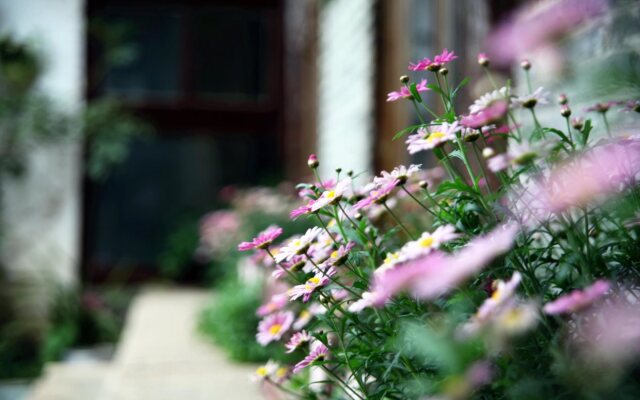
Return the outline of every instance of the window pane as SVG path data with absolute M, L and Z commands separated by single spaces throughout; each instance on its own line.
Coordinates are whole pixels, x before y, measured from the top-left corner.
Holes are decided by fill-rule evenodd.
M 257 184 L 269 174 L 277 174 L 277 163 L 276 142 L 270 134 L 256 136 L 236 133 L 212 135 L 166 135 L 135 143 L 127 162 L 118 168 L 106 182 L 98 187 L 95 198 L 99 199 L 93 211 L 95 223 L 94 232 L 89 251 L 89 262 L 94 265 L 110 265 L 153 266 L 166 245 L 167 237 L 186 221 L 196 219 L 217 205 L 217 194 L 222 187 L 231 184 Z
M 107 12 L 106 19 L 113 30 L 125 30 L 119 46 L 121 54 L 127 61 L 122 65 L 113 67 L 108 71 L 104 84 L 104 92 L 108 94 L 114 94 L 130 100 L 142 100 L 150 98 L 156 100 L 171 100 L 177 98 L 180 93 L 182 61 L 180 45 L 182 24 L 184 19 L 179 9 L 174 7 L 158 7 L 156 8 L 116 8 Z
M 205 8 L 194 15 L 194 87 L 199 96 L 230 101 L 254 101 L 266 96 L 266 83 L 269 63 L 267 57 L 267 24 L 265 10 L 260 8 L 223 7 L 222 6 Z

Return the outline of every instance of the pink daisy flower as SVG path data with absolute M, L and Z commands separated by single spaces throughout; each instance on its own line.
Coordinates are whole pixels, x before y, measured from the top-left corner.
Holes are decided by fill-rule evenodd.
M 282 234 L 283 229 L 274 225 L 272 225 L 262 232 L 250 242 L 243 242 L 238 245 L 238 251 L 245 251 L 255 249 L 265 249 L 269 247 L 274 240 Z
M 410 154 L 414 154 L 424 150 L 429 150 L 445 144 L 446 142 L 454 140 L 459 129 L 458 123 L 457 121 L 452 124 L 446 123 L 439 125 L 429 127 L 430 131 L 423 127 L 418 129 L 417 133 L 409 136 L 405 142 L 408 146 L 408 151 Z
M 315 212 L 321 209 L 326 206 L 336 204 L 341 200 L 347 191 L 351 189 L 352 180 L 349 178 L 345 178 L 336 184 L 334 188 L 329 190 L 325 190 L 316 201 L 314 201 L 310 211 Z
M 388 183 L 384 186 L 374 189 L 369 192 L 368 196 L 356 203 L 353 207 L 355 210 L 359 210 L 368 207 L 373 204 L 381 204 L 385 202 L 393 190 L 398 184 L 399 181 L 397 179 Z
M 460 121 L 461 125 L 471 128 L 478 129 L 482 127 L 494 124 L 499 122 L 506 116 L 508 108 L 507 101 L 501 100 L 495 102 L 479 111 L 464 117 Z
M 425 58 L 416 63 L 410 63 L 409 70 L 416 71 L 422 71 L 426 70 L 433 71 L 437 71 L 446 64 L 458 58 L 459 57 L 455 56 L 453 51 L 449 51 L 445 48 L 441 54 L 434 57 L 432 62 L 432 60 L 428 58 Z
M 303 330 L 292 335 L 289 341 L 285 346 L 287 349 L 286 353 L 291 353 L 298 349 L 302 346 L 306 344 L 312 342 L 313 338 L 309 333 Z
M 459 234 L 455 233 L 455 228 L 451 225 L 439 226 L 433 233 L 428 232 L 424 232 L 417 240 L 406 243 L 401 250 L 401 252 L 406 260 L 414 259 L 425 255 L 435 249 L 439 248 L 442 244 L 452 240 L 458 238 Z
M 532 93 L 521 96 L 516 97 L 511 100 L 511 103 L 514 108 L 521 107 L 528 108 L 532 108 L 539 104 L 549 104 L 549 93 L 545 91 L 543 87 L 539 87 Z
M 560 297 L 554 301 L 546 304 L 543 309 L 545 313 L 552 315 L 562 314 L 575 312 L 588 306 L 601 297 L 610 289 L 611 285 L 608 281 L 602 280 L 598 280 L 590 286 L 581 290 L 575 290 L 568 294 Z
M 307 203 L 296 208 L 289 213 L 289 217 L 294 220 L 299 217 L 303 215 L 306 215 L 312 213 L 313 203 L 314 205 L 314 200 L 310 199 Z
M 408 87 L 404 86 L 399 91 L 395 91 L 388 93 L 387 102 L 396 101 L 402 99 L 411 99 L 412 95 Z M 422 79 L 416 86 L 416 90 L 419 92 L 424 92 L 429 90 L 427 86 L 427 79 Z
M 485 300 L 476 313 L 476 319 L 484 320 L 503 304 L 510 300 L 514 296 L 515 292 L 521 281 L 521 275 L 519 272 L 515 272 L 507 283 L 501 280 L 494 281 L 495 288 L 491 296 Z
M 289 330 L 294 319 L 294 314 L 290 311 L 285 312 L 279 312 L 268 316 L 261 321 L 258 326 L 258 332 L 256 335 L 257 342 L 263 346 L 266 346 L 269 342 L 280 340 L 284 334 Z
M 275 256 L 276 262 L 289 261 L 296 255 L 303 255 L 309 248 L 318 235 L 322 232 L 322 228 L 316 227 L 312 227 L 306 231 L 304 235 L 298 238 L 294 238 L 287 242 L 284 246 L 280 247 L 278 254 Z
M 389 299 L 389 296 L 384 293 L 378 292 L 372 291 L 374 292 L 363 292 L 360 299 L 352 303 L 348 308 L 349 312 L 358 313 L 364 309 L 370 307 L 380 307 L 386 303 Z
M 349 255 L 350 250 L 355 246 L 355 242 L 349 242 L 345 245 L 342 245 L 336 250 L 332 252 L 327 260 L 323 264 L 328 267 L 333 266 L 339 266 L 345 263 Z
M 335 275 L 336 271 L 333 267 L 324 272 L 319 272 L 314 276 L 310 278 L 303 284 L 295 286 L 289 290 L 289 294 L 290 300 L 295 300 L 302 297 L 303 302 L 308 302 L 312 295 L 315 290 L 326 285 L 331 281 L 329 277 Z
M 463 249 L 452 255 L 447 255 L 438 251 L 433 251 L 418 259 L 408 262 L 404 265 L 390 270 L 383 274 L 376 276 L 373 287 L 373 292 L 385 293 L 388 297 L 405 290 L 409 290 L 414 296 L 425 299 L 433 299 L 447 292 L 478 272 L 497 256 L 509 250 L 512 245 L 518 230 L 516 224 L 509 224 L 495 228 L 492 232 L 474 239 L 467 244 Z
M 302 255 L 294 255 L 289 261 L 285 261 L 281 262 L 275 266 L 275 270 L 272 272 L 272 276 L 277 279 L 279 279 L 284 276 L 287 275 L 287 271 L 292 272 L 300 270 L 304 270 L 307 263 L 307 258 Z
M 378 187 L 384 186 L 396 180 L 397 180 L 399 185 L 405 184 L 411 176 L 420 171 L 421 164 L 416 165 L 415 164 L 408 166 L 408 168 L 402 165 L 394 168 L 391 172 L 383 171 L 381 172 L 381 176 L 374 177 L 373 183 Z
M 301 361 L 294 366 L 293 371 L 294 374 L 297 373 L 311 364 L 317 361 L 322 361 L 326 359 L 328 355 L 328 349 L 325 345 L 320 342 L 314 342 L 311 352 Z
M 256 315 L 263 317 L 274 312 L 282 309 L 288 302 L 288 297 L 285 292 L 284 293 L 276 294 L 272 296 L 270 300 L 266 303 L 260 306 L 256 311 Z
M 323 314 L 327 311 L 323 306 L 318 303 L 311 303 L 306 310 L 302 310 L 293 324 L 293 330 L 300 330 L 306 326 L 313 318 L 314 316 Z

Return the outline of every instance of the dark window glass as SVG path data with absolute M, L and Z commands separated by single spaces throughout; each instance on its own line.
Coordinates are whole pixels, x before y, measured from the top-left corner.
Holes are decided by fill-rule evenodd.
M 198 96 L 233 101 L 259 100 L 266 95 L 266 79 L 268 71 L 267 48 L 267 29 L 265 11 L 258 8 L 208 7 L 195 14 L 193 27 L 194 43 L 194 85 Z
M 90 246 L 94 265 L 120 265 L 154 266 L 166 245 L 167 237 L 186 221 L 198 218 L 218 205 L 217 194 L 222 187 L 231 184 L 259 184 L 258 180 L 276 171 L 276 142 L 271 135 L 236 134 L 225 134 L 209 135 L 194 134 L 186 135 L 162 135 L 150 140 L 135 143 L 128 161 L 122 165 L 102 184 L 96 188 L 96 231 Z
M 123 29 L 126 33 L 123 39 L 127 42 L 121 44 L 126 52 L 128 61 L 119 66 L 112 67 L 107 74 L 104 84 L 104 92 L 134 101 L 139 101 L 148 99 L 163 100 L 172 100 L 181 95 L 183 59 L 181 52 L 181 31 L 184 20 L 184 14 L 174 7 L 159 7 L 155 8 L 130 9 L 124 10 L 114 9 L 107 13 L 107 21 L 115 29 Z

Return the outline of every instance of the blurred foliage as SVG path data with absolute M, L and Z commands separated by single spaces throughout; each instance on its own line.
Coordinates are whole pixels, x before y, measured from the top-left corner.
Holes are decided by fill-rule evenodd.
M 260 287 L 243 284 L 235 280 L 230 279 L 217 289 L 213 297 L 214 301 L 200 316 L 199 327 L 202 332 L 212 338 L 214 342 L 225 350 L 231 359 L 242 362 L 263 362 L 269 359 L 279 360 L 283 362 L 291 362 L 292 358 L 286 355 L 281 348 L 275 345 L 263 347 L 255 341 L 255 336 L 259 319 L 255 314 L 255 310 L 262 303 L 262 291 Z

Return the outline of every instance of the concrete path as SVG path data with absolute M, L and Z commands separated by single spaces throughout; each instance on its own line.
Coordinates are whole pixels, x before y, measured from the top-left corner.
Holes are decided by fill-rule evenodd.
M 257 386 L 249 381 L 249 376 L 257 367 L 230 363 L 222 352 L 196 333 L 197 315 L 211 298 L 208 292 L 196 290 L 150 289 L 138 295 L 131 306 L 122 338 L 113 361 L 107 366 L 100 366 L 101 372 L 92 374 L 92 385 L 74 385 L 68 378 L 65 386 L 82 391 L 84 397 L 38 397 L 38 393 L 45 394 L 42 387 L 37 388 L 31 400 L 89 400 L 176 400 L 180 399 L 197 400 L 252 400 L 261 398 Z M 49 396 L 54 392 L 48 390 Z

